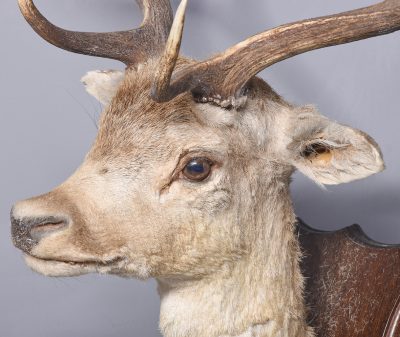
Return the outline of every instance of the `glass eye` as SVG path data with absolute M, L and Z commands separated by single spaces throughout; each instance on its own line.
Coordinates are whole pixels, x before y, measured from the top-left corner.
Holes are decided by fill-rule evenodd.
M 205 180 L 210 174 L 211 172 L 212 162 L 206 158 L 195 158 L 197 159 L 193 159 L 187 163 L 182 172 L 185 177 L 190 180 L 198 182 Z

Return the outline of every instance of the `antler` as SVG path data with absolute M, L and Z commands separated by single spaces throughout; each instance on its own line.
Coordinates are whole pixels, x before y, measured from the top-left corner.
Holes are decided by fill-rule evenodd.
M 175 67 L 179 54 L 181 44 L 184 25 L 185 17 L 185 13 L 187 5 L 188 0 L 182 0 L 177 10 L 171 29 L 170 35 L 167 42 L 164 53 L 160 61 L 160 63 L 154 84 L 152 93 L 154 97 L 161 97 L 163 94 L 168 92 L 172 73 Z
M 158 101 L 166 101 L 186 91 L 192 91 L 195 97 L 204 102 L 212 101 L 223 106 L 235 105 L 235 99 L 241 96 L 247 82 L 260 71 L 284 59 L 312 50 L 330 46 L 342 44 L 371 37 L 390 33 L 400 29 L 400 0 L 387 0 L 375 5 L 339 14 L 301 21 L 280 26 L 254 36 L 230 48 L 224 52 L 208 60 L 190 65 L 172 74 L 174 68 L 164 63 L 175 59 L 171 56 L 163 58 L 164 64 L 160 64 L 160 69 L 169 69 L 171 73 L 160 72 L 162 78 L 157 78 L 153 93 L 154 99 Z M 180 53 L 176 43 L 170 45 L 170 49 L 165 51 L 165 54 Z M 157 85 L 157 83 L 164 83 L 164 85 Z
M 121 61 L 128 65 L 136 64 L 161 53 L 164 49 L 170 30 L 173 18 L 172 11 L 169 0 L 136 0 L 144 13 L 144 19 L 141 26 L 137 29 L 117 32 L 103 33 L 76 32 L 62 29 L 49 22 L 37 9 L 32 0 L 18 0 L 21 11 L 25 18 L 32 27 L 39 35 L 50 43 L 63 49 L 77 53 L 113 59 Z

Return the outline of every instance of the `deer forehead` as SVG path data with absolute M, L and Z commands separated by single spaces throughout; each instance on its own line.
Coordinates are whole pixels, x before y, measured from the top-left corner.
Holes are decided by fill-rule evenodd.
M 283 107 L 276 102 L 267 102 L 265 96 L 252 98 L 242 110 L 226 109 L 210 104 L 196 103 L 190 93 L 183 94 L 166 103 L 156 103 L 149 94 L 153 79 L 155 66 L 152 61 L 140 66 L 140 71 L 133 69 L 128 69 L 123 80 L 116 83 L 115 94 L 110 104 L 106 109 L 101 118 L 98 137 L 90 154 L 91 158 L 127 158 L 140 157 L 142 161 L 156 159 L 158 160 L 176 156 L 179 152 L 203 148 L 228 153 L 232 156 L 239 153 L 241 157 L 254 152 L 254 145 L 261 147 L 265 143 L 267 134 L 277 118 L 275 115 L 282 113 Z M 260 102 L 269 107 L 264 111 L 260 112 Z M 98 85 L 103 85 L 103 77 Z M 266 119 L 266 114 L 272 115 Z

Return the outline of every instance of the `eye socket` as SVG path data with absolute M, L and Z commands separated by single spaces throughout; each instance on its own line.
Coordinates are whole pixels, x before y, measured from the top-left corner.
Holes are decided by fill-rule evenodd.
M 185 178 L 197 182 L 203 181 L 204 180 L 210 175 L 212 166 L 213 163 L 210 160 L 206 158 L 196 158 L 189 161 L 184 168 L 182 172 Z

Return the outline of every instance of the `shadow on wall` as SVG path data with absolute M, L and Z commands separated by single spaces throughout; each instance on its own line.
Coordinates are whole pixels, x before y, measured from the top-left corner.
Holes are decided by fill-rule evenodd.
M 299 175 L 296 175 L 292 188 L 292 193 L 296 214 L 311 227 L 324 230 L 336 230 L 356 223 L 360 225 L 369 237 L 379 242 L 400 244 L 399 223 L 399 216 L 400 194 L 396 186 L 390 187 L 387 184 L 379 186 L 379 180 L 373 182 L 359 181 L 344 185 L 336 186 L 328 186 L 326 190 L 322 189 Z

